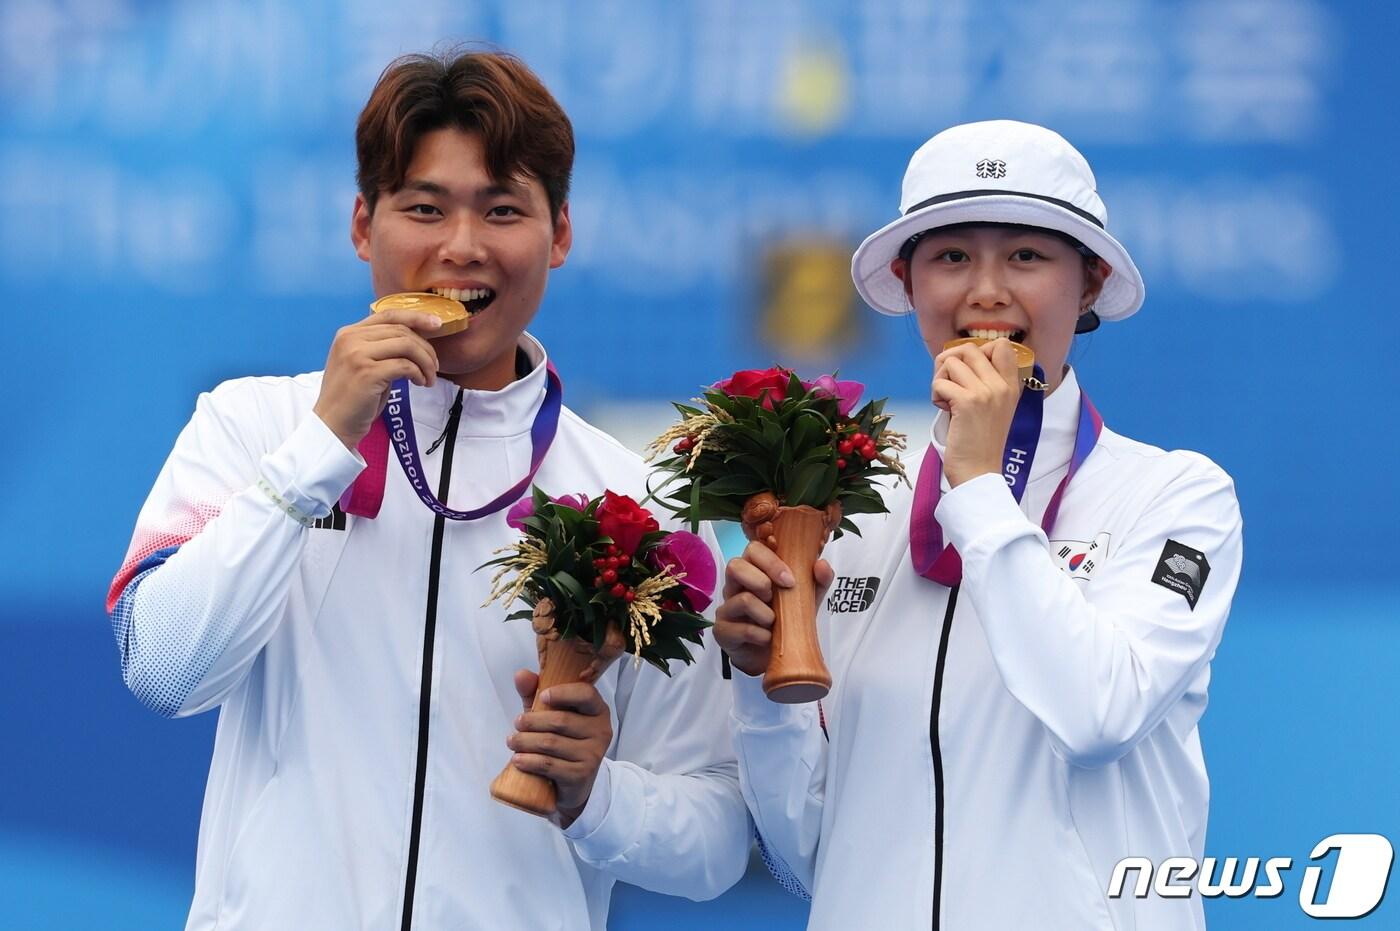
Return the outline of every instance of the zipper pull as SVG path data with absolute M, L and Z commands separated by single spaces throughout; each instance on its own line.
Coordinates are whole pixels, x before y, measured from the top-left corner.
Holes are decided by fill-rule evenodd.
M 430 455 L 438 449 L 460 418 L 462 410 L 463 394 L 463 389 L 459 388 L 449 414 L 449 419 L 440 435 L 429 447 L 423 455 Z

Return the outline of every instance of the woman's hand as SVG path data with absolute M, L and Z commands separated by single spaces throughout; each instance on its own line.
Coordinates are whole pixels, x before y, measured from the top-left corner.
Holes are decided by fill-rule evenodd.
M 1019 375 L 1016 354 L 1008 339 L 1000 338 L 981 345 L 963 344 L 944 351 L 935 358 L 936 373 L 932 387 L 933 404 L 951 414 L 943 463 L 950 488 L 986 473 L 1000 473 L 1005 446 L 1016 407 L 1023 387 Z
M 732 665 L 751 676 L 761 676 L 768 667 L 775 614 L 771 605 L 775 588 L 792 588 L 797 582 L 788 566 L 766 545 L 756 541 L 749 543 L 741 556 L 731 559 L 725 568 L 724 601 L 716 608 L 714 632 L 716 640 L 729 656 Z M 827 561 L 818 558 L 813 567 L 819 604 L 835 574 Z

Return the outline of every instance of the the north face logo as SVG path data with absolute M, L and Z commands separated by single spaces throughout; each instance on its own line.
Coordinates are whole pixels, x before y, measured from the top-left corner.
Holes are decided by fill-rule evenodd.
M 870 608 L 874 603 L 880 583 L 879 577 L 851 577 L 841 576 L 836 579 L 827 599 L 828 612 L 838 613 L 862 612 Z
M 984 159 L 977 162 L 976 167 L 976 173 L 979 178 L 986 179 L 1001 179 L 1007 176 L 1007 165 L 1003 160 Z
M 331 513 L 324 517 L 315 520 L 311 526 L 315 529 L 346 530 L 347 522 L 347 515 L 337 503 L 332 509 Z

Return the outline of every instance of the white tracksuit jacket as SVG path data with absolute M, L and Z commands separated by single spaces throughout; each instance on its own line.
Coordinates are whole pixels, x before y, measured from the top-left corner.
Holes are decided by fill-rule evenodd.
M 1231 479 L 1209 460 L 1192 452 L 1164 452 L 1105 430 L 1066 492 L 1050 542 L 1038 523 L 1069 462 L 1078 416 L 1079 387 L 1072 373 L 1046 400 L 1042 436 L 1022 506 L 999 475 L 981 476 L 945 493 L 935 515 L 964 562 L 963 582 L 956 592 L 915 574 L 907 540 L 913 494 L 905 485 L 886 495 L 889 515 L 858 518 L 864 537 L 846 535 L 826 551 L 838 577 L 818 617 L 822 647 L 835 682 L 824 708 L 826 737 L 815 705 L 783 706 L 764 699 L 760 680 L 735 672 L 732 722 L 745 796 L 767 848 L 812 895 L 810 928 L 833 931 L 863 928 L 963 931 L 1162 931 L 1204 928 L 1201 898 L 1107 898 L 1113 868 L 1122 857 L 1202 856 L 1209 787 L 1196 725 L 1206 707 L 1210 668 L 1241 568 L 1241 521 Z M 1204 553 L 1209 571 L 1193 571 L 1173 556 Z M 940 416 L 933 433 L 940 452 L 947 425 Z M 923 454 L 907 463 L 912 480 Z
M 400 929 L 408 906 L 413 929 L 604 929 L 614 880 L 699 899 L 721 894 L 745 871 L 751 834 L 725 724 L 730 700 L 710 635 L 694 666 L 673 665 L 674 679 L 623 657 L 597 685 L 611 710 L 614 738 L 589 804 L 569 831 L 491 800 L 487 786 L 512 755 L 504 743 L 522 706 L 512 684 L 514 670 L 538 667 L 534 633 L 527 621 L 503 622 L 512 605 L 483 607 L 493 569 L 476 569 L 516 536 L 501 511 L 475 522 L 436 522 L 390 457 L 383 507 L 376 520 L 347 516 L 331 508 L 364 466 L 312 412 L 321 375 L 233 380 L 202 396 L 141 513 L 130 552 L 108 600 L 127 684 L 146 705 L 167 716 L 221 708 L 203 812 L 189 929 L 277 931 Z M 445 431 L 443 446 L 423 459 L 430 484 L 442 499 L 441 464 L 451 455 L 449 507 L 482 506 L 527 473 L 531 450 L 529 429 L 545 391 L 544 349 L 528 335 L 521 340 L 534 371 L 498 392 L 465 391 L 458 424 L 449 416 L 458 390 L 446 380 L 410 391 L 417 433 L 424 447 Z M 640 458 L 566 409 L 535 483 L 553 494 L 612 490 L 642 499 L 646 470 Z M 259 479 L 324 526 L 308 528 L 286 516 L 257 485 Z

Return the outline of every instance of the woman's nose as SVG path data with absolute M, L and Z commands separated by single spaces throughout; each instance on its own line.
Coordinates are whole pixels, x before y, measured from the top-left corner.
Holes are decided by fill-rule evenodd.
M 968 305 L 986 309 L 1007 306 L 1010 302 L 1009 293 L 1004 276 L 999 268 L 993 264 L 986 264 L 975 270 L 967 296 Z

